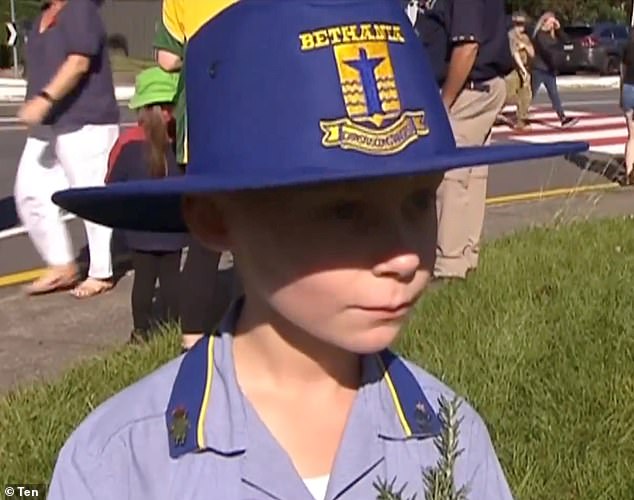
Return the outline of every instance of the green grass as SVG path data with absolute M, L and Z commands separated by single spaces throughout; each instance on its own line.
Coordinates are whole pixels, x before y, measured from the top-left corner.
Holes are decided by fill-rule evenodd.
M 75 426 L 102 401 L 161 365 L 178 354 L 180 349 L 180 338 L 176 335 L 161 334 L 160 338 L 144 346 L 124 347 L 103 358 L 95 357 L 79 363 L 62 377 L 50 383 L 33 385 L 12 393 L 0 400 L 0 485 L 12 483 L 42 484 L 49 481 L 57 452 Z
M 469 283 L 438 290 L 423 301 L 408 336 L 403 337 L 400 348 L 468 398 L 485 418 L 517 499 L 617 499 L 634 498 L 634 270 L 634 219 L 622 219 L 579 224 L 559 230 L 532 230 L 517 238 L 504 239 L 485 249 L 481 270 Z
M 628 218 L 581 223 L 556 229 L 536 229 L 486 246 L 480 270 L 468 282 L 435 290 L 422 300 L 412 323 L 398 347 L 467 397 L 485 418 L 513 490 L 518 500 L 599 500 L 632 498 L 634 487 L 634 307 L 634 219 Z M 178 337 L 169 334 L 147 347 L 119 351 L 104 359 L 83 363 L 57 382 L 16 392 L 0 402 L 0 484 L 10 481 L 48 481 L 57 451 L 75 425 L 102 400 L 175 355 L 178 350 Z

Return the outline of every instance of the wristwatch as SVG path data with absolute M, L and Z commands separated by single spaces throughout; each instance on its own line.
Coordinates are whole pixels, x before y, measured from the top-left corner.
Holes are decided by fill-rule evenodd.
M 55 103 L 55 99 L 45 90 L 41 90 L 37 95 L 45 99 L 51 103 L 51 104 Z

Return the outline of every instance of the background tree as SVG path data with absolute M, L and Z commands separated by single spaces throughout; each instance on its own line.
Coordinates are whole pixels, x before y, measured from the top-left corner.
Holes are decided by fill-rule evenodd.
M 18 20 L 29 19 L 33 17 L 39 10 L 43 2 L 40 0 L 15 0 L 16 14 Z M 0 20 L 3 24 L 11 19 L 10 12 L 10 0 L 0 0 Z

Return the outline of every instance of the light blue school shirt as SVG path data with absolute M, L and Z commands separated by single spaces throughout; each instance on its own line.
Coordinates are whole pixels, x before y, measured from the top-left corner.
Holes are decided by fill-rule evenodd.
M 172 361 L 109 399 L 89 415 L 72 434 L 60 451 L 49 490 L 48 500 L 314 500 L 288 456 L 268 430 L 240 389 L 236 377 L 232 352 L 232 334 L 240 309 L 238 302 L 226 317 L 219 334 L 207 336 L 186 354 Z M 435 466 L 439 456 L 433 442 L 442 428 L 437 414 L 439 398 L 453 399 L 453 392 L 425 371 L 386 350 L 376 355 L 364 356 L 362 382 L 351 411 L 330 477 L 325 500 L 372 500 L 377 499 L 376 480 L 395 481 L 396 490 L 406 484 L 403 499 L 417 492 L 417 498 L 423 499 L 422 468 Z M 483 421 L 473 408 L 463 402 L 461 409 L 460 446 L 464 451 L 457 461 L 455 472 L 456 485 L 470 484 L 469 500 L 511 500 L 512 496 Z

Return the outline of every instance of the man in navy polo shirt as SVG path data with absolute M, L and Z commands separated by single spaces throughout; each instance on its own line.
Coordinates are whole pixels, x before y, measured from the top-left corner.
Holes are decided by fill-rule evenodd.
M 504 0 L 428 0 L 419 4 L 419 11 L 413 22 L 430 58 L 441 91 L 442 99 L 448 112 L 457 144 L 463 146 L 476 146 L 488 143 L 496 117 L 503 107 L 506 96 L 504 77 L 513 67 L 506 30 Z M 434 273 L 435 278 L 463 278 L 478 265 L 480 239 L 484 220 L 488 170 L 488 165 L 453 170 L 446 173 L 437 194 L 438 230 L 437 258 Z

